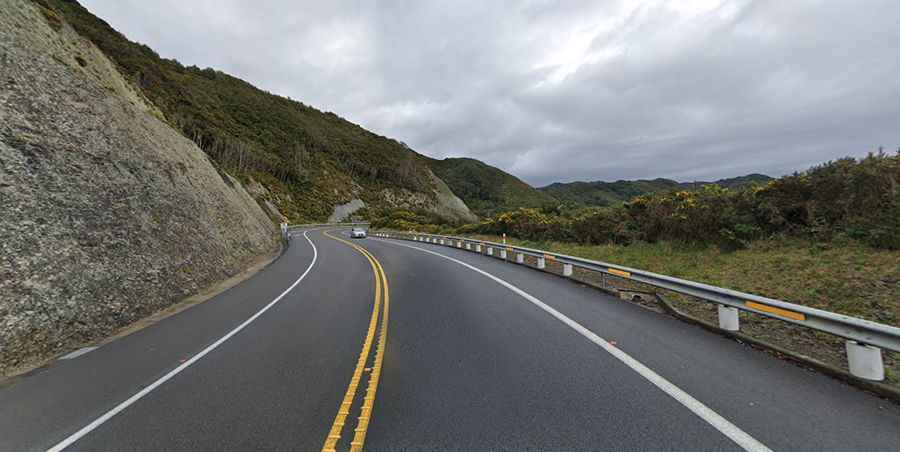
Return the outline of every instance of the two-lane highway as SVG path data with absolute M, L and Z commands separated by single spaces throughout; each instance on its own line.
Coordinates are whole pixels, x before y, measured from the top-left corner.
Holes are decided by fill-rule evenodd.
M 253 278 L 201 304 L 72 360 L 61 361 L 0 387 L 0 450 L 44 450 L 60 444 L 76 450 L 295 450 L 349 449 L 352 443 L 373 450 L 890 450 L 900 444 L 899 406 L 703 330 L 558 277 L 466 251 L 415 242 L 376 239 L 348 240 L 345 231 L 296 233 L 287 253 Z

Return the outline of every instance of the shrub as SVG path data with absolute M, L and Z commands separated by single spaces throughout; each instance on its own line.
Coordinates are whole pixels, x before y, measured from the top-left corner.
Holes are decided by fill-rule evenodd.
M 900 249 L 900 153 L 893 155 L 877 153 L 858 160 L 845 158 L 814 167 L 804 173 L 797 173 L 774 180 L 765 185 L 732 190 L 712 184 L 693 191 L 657 192 L 636 197 L 622 207 L 585 209 L 574 211 L 562 209 L 520 209 L 498 215 L 472 229 L 488 234 L 506 234 L 527 240 L 556 240 L 589 244 L 669 241 L 687 243 L 714 243 L 726 250 L 745 248 L 754 240 L 774 235 L 807 236 L 818 242 L 828 242 L 839 236 L 859 240 L 874 247 L 893 250 Z

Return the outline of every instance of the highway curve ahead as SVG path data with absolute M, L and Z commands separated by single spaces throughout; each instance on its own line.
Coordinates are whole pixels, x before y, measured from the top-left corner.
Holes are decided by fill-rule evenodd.
M 0 386 L 0 450 L 251 450 L 350 450 L 496 450 L 688 450 L 883 451 L 900 449 L 900 406 L 711 333 L 561 278 L 465 251 L 414 242 L 372 239 L 349 241 L 344 230 L 314 231 L 295 231 L 290 249 L 279 259 L 252 278 L 210 300 L 76 358 L 60 361 Z

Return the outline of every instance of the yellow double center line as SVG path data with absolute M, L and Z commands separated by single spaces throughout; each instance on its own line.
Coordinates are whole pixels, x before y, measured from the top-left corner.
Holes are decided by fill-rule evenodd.
M 364 343 L 355 369 L 346 392 L 322 449 L 323 452 L 331 452 L 335 451 L 354 400 L 364 371 L 370 371 L 368 384 L 350 447 L 350 451 L 362 451 L 371 416 L 380 376 L 386 343 L 389 309 L 389 292 L 388 281 L 380 262 L 364 248 L 325 232 L 326 236 L 351 246 L 367 258 L 375 275 L 375 299 L 372 314 Z M 382 304 L 381 324 L 372 367 L 367 370 L 366 365 L 375 336 Z

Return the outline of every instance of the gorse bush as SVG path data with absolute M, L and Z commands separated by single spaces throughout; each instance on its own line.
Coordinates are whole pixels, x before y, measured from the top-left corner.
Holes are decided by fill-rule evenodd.
M 670 241 L 692 243 L 715 243 L 726 249 L 744 248 L 754 240 L 775 235 L 804 235 L 817 240 L 829 240 L 839 235 L 859 240 L 879 248 L 900 250 L 900 153 L 893 155 L 878 153 L 860 159 L 846 158 L 831 162 L 760 185 L 737 189 L 728 189 L 713 184 L 704 186 L 697 190 L 654 193 L 639 196 L 619 207 L 587 209 L 568 213 L 534 209 L 522 209 L 501 214 L 483 222 L 477 228 L 477 232 L 489 234 L 507 234 L 527 240 L 555 240 L 590 244 Z

